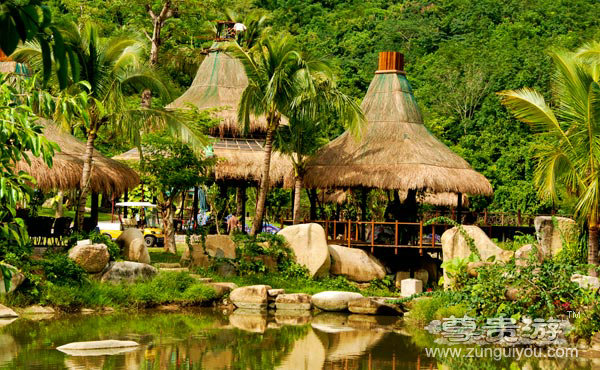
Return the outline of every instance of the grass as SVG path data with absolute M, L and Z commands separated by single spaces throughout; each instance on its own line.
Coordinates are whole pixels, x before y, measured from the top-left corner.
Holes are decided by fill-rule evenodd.
M 148 248 L 149 256 L 150 254 L 150 259 L 152 264 L 159 263 L 179 263 L 183 252 L 187 249 L 187 245 L 184 243 L 180 243 L 176 245 L 177 250 L 177 254 L 168 253 L 164 251 L 164 248 L 160 247 L 156 247 Z
M 93 281 L 87 282 L 80 286 L 66 285 L 56 285 L 50 284 L 46 287 L 40 303 L 44 305 L 50 305 L 67 312 L 74 311 L 84 307 L 91 308 L 96 308 L 108 306 L 113 307 L 145 308 L 170 303 L 178 303 L 186 305 L 204 305 L 210 303 L 217 297 L 213 288 L 199 282 L 186 272 L 161 272 L 150 281 L 139 282 L 135 284 L 119 284 L 101 283 Z M 17 295 L 13 299 L 18 300 Z

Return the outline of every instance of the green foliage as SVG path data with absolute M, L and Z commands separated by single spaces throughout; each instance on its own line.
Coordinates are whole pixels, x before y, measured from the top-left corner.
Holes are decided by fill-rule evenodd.
M 453 220 L 449 218 L 444 216 L 439 216 L 441 217 L 436 217 L 429 220 L 424 223 L 425 226 L 436 224 L 448 224 L 454 227 L 456 227 L 465 240 L 472 254 L 477 258 L 472 261 L 481 261 L 481 256 L 479 251 L 475 245 L 475 241 L 466 231 L 462 225 Z
M 87 279 L 87 273 L 78 265 L 65 254 L 61 253 L 46 253 L 41 263 L 46 281 L 52 285 L 60 285 L 81 286 Z

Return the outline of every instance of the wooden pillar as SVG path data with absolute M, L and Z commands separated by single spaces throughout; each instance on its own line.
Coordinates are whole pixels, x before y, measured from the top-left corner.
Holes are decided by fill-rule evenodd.
M 98 212 L 99 194 L 96 192 L 92 192 L 91 195 L 91 221 L 93 225 L 97 225 L 98 219 Z
M 199 210 L 199 188 L 198 186 L 194 186 L 193 202 L 192 207 L 192 225 L 197 225 L 197 217 Z
M 239 218 L 243 233 L 245 231 L 245 227 L 246 221 L 245 223 L 246 205 L 246 185 L 239 185 L 236 190 L 236 203 L 237 201 L 236 210 L 236 214 Z
M 457 195 L 457 201 L 456 216 L 456 220 L 460 225 L 462 222 L 462 193 L 459 192 Z

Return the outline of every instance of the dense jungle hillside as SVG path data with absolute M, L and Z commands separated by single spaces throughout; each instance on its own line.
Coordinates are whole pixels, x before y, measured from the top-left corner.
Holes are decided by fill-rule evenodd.
M 530 86 L 550 97 L 551 62 L 546 51 L 560 48 L 574 50 L 591 41 L 600 39 L 600 3 L 594 0 L 439 0 L 435 1 L 343 0 L 242 0 L 173 1 L 176 8 L 175 17 L 166 20 L 162 35 L 158 67 L 172 82 L 173 95 L 177 96 L 188 87 L 203 56 L 202 51 L 210 46 L 214 19 L 231 19 L 249 24 L 265 16 L 265 25 L 277 31 L 286 31 L 295 36 L 308 51 L 334 59 L 341 87 L 359 100 L 364 95 L 377 65 L 377 53 L 386 49 L 405 53 L 406 71 L 430 130 L 492 182 L 495 192 L 493 199 L 474 199 L 471 204 L 473 208 L 532 213 L 548 212 L 553 205 L 539 202 L 532 179 L 534 163 L 532 153 L 537 140 L 527 127 L 512 118 L 499 102 L 496 91 Z M 48 2 L 59 20 L 97 23 L 105 37 L 122 33 L 143 35 L 152 33 L 152 21 L 147 11 L 148 7 L 159 13 L 164 2 L 160 0 L 56 0 Z M 117 150 L 112 142 L 101 146 L 102 151 Z M 568 205 L 562 211 L 569 212 Z

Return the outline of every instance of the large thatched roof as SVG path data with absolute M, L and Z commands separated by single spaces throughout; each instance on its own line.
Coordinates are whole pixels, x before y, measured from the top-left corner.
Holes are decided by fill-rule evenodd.
M 83 169 L 83 158 L 85 151 L 85 144 L 73 136 L 65 132 L 51 122 L 42 120 L 44 136 L 49 140 L 58 144 L 60 151 L 54 154 L 52 168 L 48 167 L 42 159 L 29 155 L 31 166 L 24 160 L 17 162 L 16 169 L 25 171 L 36 179 L 36 187 L 45 190 L 61 189 L 66 190 L 79 188 Z M 104 156 L 95 150 L 93 157 L 91 188 L 94 192 L 120 194 L 128 189 L 136 186 L 139 182 L 139 177 L 135 171 L 123 164 Z
M 418 189 L 433 192 L 444 192 L 491 195 L 493 191 L 489 181 L 482 175 L 472 169 L 466 161 L 452 151 L 429 132 L 423 123 L 422 117 L 408 81 L 402 71 L 401 57 L 391 62 L 399 63 L 390 67 L 385 65 L 385 59 L 380 57 L 383 62 L 371 83 L 361 106 L 368 122 L 366 129 L 359 141 L 346 132 L 320 150 L 308 163 L 305 185 L 309 187 L 324 188 L 341 188 L 364 187 L 401 190 Z
M 262 140 L 252 139 L 217 139 L 212 147 L 217 160 L 214 170 L 214 178 L 219 181 L 258 183 L 261 177 L 261 169 L 264 158 L 263 146 L 264 144 Z M 289 159 L 274 151 L 271 160 L 271 164 L 270 179 L 271 185 L 283 183 L 285 177 L 292 173 L 292 165 Z M 113 159 L 126 162 L 139 160 L 139 151 L 135 148 L 113 157 Z
M 457 207 L 458 201 L 458 195 L 454 193 L 442 192 L 444 193 L 423 193 L 417 195 L 417 202 L 424 204 L 429 204 L 434 206 Z M 325 203 L 330 203 L 343 204 L 347 199 L 349 190 L 345 191 L 340 189 L 326 189 L 319 192 L 319 199 Z M 467 207 L 469 206 L 468 195 L 462 195 L 462 206 Z M 402 202 L 406 199 L 408 192 L 400 190 L 399 193 L 399 197 Z
M 185 93 L 166 107 L 169 108 L 186 108 L 187 104 L 192 104 L 201 109 L 220 108 L 213 114 L 222 120 L 219 126 L 213 129 L 212 135 L 220 137 L 238 137 L 242 134 L 237 118 L 237 112 L 242 93 L 249 83 L 241 62 L 222 51 L 216 49 L 210 51 L 208 55 L 201 63 L 192 84 Z M 267 123 L 264 117 L 253 117 L 249 128 L 250 134 L 262 134 L 266 132 Z

